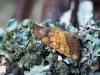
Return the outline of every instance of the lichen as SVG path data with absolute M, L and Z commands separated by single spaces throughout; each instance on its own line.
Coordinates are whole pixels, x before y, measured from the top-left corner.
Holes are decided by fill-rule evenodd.
M 55 25 L 51 22 L 53 21 L 46 21 L 40 24 L 40 26 L 44 26 L 49 27 L 56 30 L 57 29 L 58 29 L 70 32 L 83 36 L 83 38 L 78 40 L 80 41 L 80 55 L 78 60 L 75 60 L 71 58 L 67 57 L 62 54 L 61 54 L 54 49 L 50 47 L 45 44 L 35 36 L 34 32 L 35 30 L 35 26 L 36 24 L 29 19 L 27 19 L 23 21 L 20 23 L 18 23 L 16 19 L 11 19 L 8 23 L 8 27 L 6 32 L 3 31 L 5 30 L 0 29 L 0 55 L 4 55 L 8 60 L 14 63 L 16 63 L 17 66 L 23 68 L 24 70 L 28 70 L 28 72 L 25 72 L 25 75 L 63 75 L 88 75 L 88 74 L 92 75 L 99 74 L 100 72 L 100 25 L 99 21 L 93 22 L 96 24 L 91 23 L 92 19 L 87 21 L 89 22 L 84 26 L 80 26 L 79 29 L 79 30 L 71 25 L 72 24 L 66 25 L 65 23 L 59 22 L 58 21 Z M 60 59 L 59 57 L 60 55 Z

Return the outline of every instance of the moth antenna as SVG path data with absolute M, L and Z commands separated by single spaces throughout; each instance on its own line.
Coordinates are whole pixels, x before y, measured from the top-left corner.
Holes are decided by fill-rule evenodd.
M 79 39 L 83 39 L 85 37 L 78 34 L 74 34 L 72 35 Z

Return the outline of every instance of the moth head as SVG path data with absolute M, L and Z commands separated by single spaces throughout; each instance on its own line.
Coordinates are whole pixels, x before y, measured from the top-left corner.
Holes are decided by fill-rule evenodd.
M 35 30 L 35 35 L 40 39 L 44 37 L 44 36 L 48 36 L 47 35 L 48 30 L 51 30 L 49 28 L 41 26 L 36 25 Z

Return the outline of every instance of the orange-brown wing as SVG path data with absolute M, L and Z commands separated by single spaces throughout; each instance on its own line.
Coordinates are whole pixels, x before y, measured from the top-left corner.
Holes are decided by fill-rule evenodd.
M 45 27 L 41 27 L 37 26 L 36 29 L 36 31 L 35 32 L 37 37 L 39 38 L 45 43 L 49 46 L 50 46 L 55 49 L 59 52 L 65 55 L 66 56 L 70 57 L 74 59 L 77 59 L 79 55 L 79 44 L 78 39 L 71 34 L 71 33 L 59 30 L 55 30 Z
M 70 49 L 69 53 L 69 57 L 72 57 L 74 59 L 78 59 L 80 53 L 79 49 L 80 45 L 78 40 L 79 39 L 74 36 L 69 34 L 65 34 L 66 39 L 67 43 L 68 44 Z

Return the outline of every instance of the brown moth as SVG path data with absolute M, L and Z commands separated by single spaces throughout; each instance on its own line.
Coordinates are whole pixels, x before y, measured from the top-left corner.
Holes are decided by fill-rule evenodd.
M 80 51 L 79 53 L 79 48 L 80 44 L 79 43 L 78 38 L 82 37 L 76 34 L 71 33 L 66 31 L 58 30 L 54 30 L 47 27 L 40 26 L 36 25 L 35 34 L 36 36 L 46 44 L 51 47 L 55 49 L 62 54 L 68 57 L 70 57 L 74 59 L 78 59 L 79 55 Z

